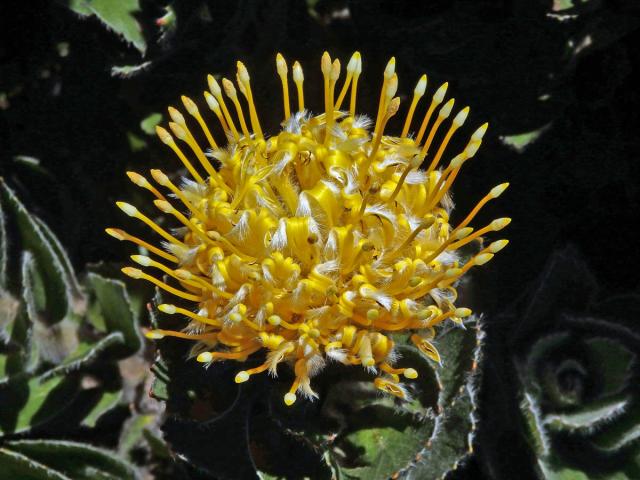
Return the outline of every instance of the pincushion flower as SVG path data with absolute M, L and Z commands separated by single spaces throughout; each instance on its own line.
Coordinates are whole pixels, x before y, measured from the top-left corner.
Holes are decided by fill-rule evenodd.
M 283 401 L 290 406 L 298 393 L 314 398 L 311 380 L 330 360 L 370 370 L 376 388 L 406 400 L 408 393 L 400 378 L 417 378 L 416 369 L 395 367 L 394 333 L 409 333 L 410 339 L 426 356 L 439 363 L 440 356 L 433 342 L 437 326 L 448 320 L 460 324 L 472 311 L 456 305 L 458 280 L 473 267 L 487 263 L 508 241 L 497 240 L 464 261 L 459 250 L 487 233 L 503 229 L 511 220 L 502 218 L 476 229 L 469 226 L 480 209 L 507 189 L 506 183 L 494 187 L 460 223 L 452 226 L 450 188 L 465 162 L 475 156 L 487 128 L 486 122 L 473 132 L 465 148 L 446 163 L 448 143 L 469 117 L 468 106 L 453 115 L 454 99 L 445 101 L 447 82 L 434 91 L 421 121 L 413 121 L 427 86 L 426 74 L 419 78 L 399 136 L 385 133 L 387 122 L 399 112 L 398 81 L 393 57 L 386 66 L 375 119 L 356 114 L 358 84 L 362 68 L 361 56 L 357 51 L 349 61 L 344 82 L 340 82 L 341 64 L 325 53 L 320 61 L 324 88 L 324 112 L 316 116 L 305 109 L 303 70 L 297 61 L 291 69 L 298 107 L 292 112 L 288 67 L 283 55 L 277 54 L 276 69 L 281 80 L 284 117 L 281 131 L 272 137 L 263 133 L 254 101 L 249 74 L 242 62 L 237 63 L 236 83 L 222 78 L 221 85 L 210 74 L 204 99 L 226 137 L 226 146 L 212 134 L 209 122 L 193 100 L 181 97 L 189 119 L 170 106 L 170 131 L 158 126 L 158 138 L 174 151 L 189 175 L 177 184 L 159 169 L 150 172 L 155 184 L 136 172 L 127 172 L 131 180 L 155 197 L 155 206 L 180 228 L 168 231 L 129 203 L 116 202 L 125 213 L 146 223 L 163 241 L 159 247 L 118 229 L 107 229 L 108 234 L 144 247 L 151 256 L 133 255 L 132 260 L 146 269 L 127 267 L 122 272 L 131 277 L 145 280 L 188 303 L 184 305 L 160 304 L 159 311 L 185 317 L 184 330 L 151 330 L 146 336 L 155 339 L 171 336 L 196 341 L 192 353 L 204 364 L 227 360 L 242 362 L 255 352 L 265 351 L 265 361 L 258 367 L 238 372 L 235 379 L 238 384 L 266 371 L 275 376 L 281 363 L 291 365 L 296 377 Z M 207 139 L 206 148 L 196 140 L 196 135 Z

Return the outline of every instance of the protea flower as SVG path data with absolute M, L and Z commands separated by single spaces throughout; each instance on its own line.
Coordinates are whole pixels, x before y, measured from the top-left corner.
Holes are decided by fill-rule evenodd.
M 204 98 L 226 135 L 227 146 L 214 137 L 196 102 L 182 96 L 184 107 L 193 120 L 188 120 L 176 109 L 169 107 L 170 131 L 157 127 L 158 137 L 173 150 L 189 174 L 177 185 L 161 170 L 150 170 L 155 186 L 139 173 L 127 172 L 132 181 L 155 196 L 154 204 L 180 228 L 170 232 L 128 203 L 116 202 L 124 212 L 145 222 L 163 241 L 159 247 L 117 229 L 106 229 L 111 236 L 143 246 L 153 257 L 133 254 L 132 259 L 149 270 L 125 267 L 124 274 L 148 281 L 192 305 L 186 308 L 167 303 L 157 306 L 163 313 L 183 315 L 186 321 L 183 331 L 153 330 L 147 333 L 148 338 L 178 337 L 197 342 L 191 352 L 204 364 L 227 360 L 244 361 L 251 355 L 264 349 L 267 358 L 259 367 L 237 372 L 238 384 L 266 371 L 275 376 L 281 363 L 292 366 L 296 377 L 283 401 L 289 406 L 296 401 L 296 392 L 314 398 L 311 380 L 330 360 L 370 370 L 376 388 L 406 400 L 408 394 L 399 377 L 417 378 L 415 368 L 395 368 L 394 333 L 410 333 L 410 340 L 433 361 L 441 361 L 433 342 L 437 326 L 446 321 L 460 323 L 472 310 L 456 305 L 458 279 L 473 267 L 485 264 L 508 243 L 498 239 L 463 261 L 460 248 L 506 226 L 510 220 L 504 217 L 474 230 L 469 226 L 480 209 L 507 188 L 506 182 L 493 188 L 458 225 L 450 225 L 450 189 L 464 163 L 476 154 L 488 126 L 485 122 L 474 131 L 464 149 L 443 165 L 450 139 L 466 121 L 470 108 L 462 108 L 446 126 L 454 106 L 453 98 L 444 103 L 448 83 L 436 89 L 415 134 L 410 135 L 419 101 L 426 93 L 427 75 L 418 80 L 400 135 L 384 134 L 388 121 L 399 112 L 398 81 L 393 57 L 385 68 L 377 114 L 372 119 L 356 113 L 357 91 L 362 65 L 358 51 L 349 60 L 343 85 L 338 89 L 341 66 L 325 52 L 321 60 L 325 111 L 316 116 L 305 109 L 303 69 L 297 61 L 292 67 L 298 107 L 291 111 L 287 62 L 279 53 L 275 65 L 282 84 L 284 118 L 281 131 L 273 136 L 264 135 L 255 106 L 249 74 L 242 62 L 237 63 L 236 85 L 223 77 L 221 86 L 210 74 Z M 200 128 L 210 145 L 200 145 L 191 131 Z

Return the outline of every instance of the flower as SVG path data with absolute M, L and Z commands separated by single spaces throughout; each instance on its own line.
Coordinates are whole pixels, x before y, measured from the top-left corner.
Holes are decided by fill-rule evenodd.
M 299 392 L 310 399 L 316 396 L 310 381 L 329 360 L 362 367 L 375 374 L 376 388 L 406 400 L 408 393 L 399 377 L 417 378 L 416 369 L 395 367 L 394 332 L 410 333 L 410 340 L 427 356 L 438 363 L 441 357 L 433 343 L 435 327 L 448 320 L 461 324 L 472 310 L 455 306 L 457 281 L 472 267 L 487 263 L 508 241 L 494 241 L 464 262 L 458 251 L 487 233 L 504 228 L 511 220 L 504 217 L 476 230 L 468 226 L 481 208 L 508 188 L 506 183 L 494 187 L 457 226 L 450 225 L 450 188 L 464 163 L 476 154 L 487 128 L 486 123 L 475 130 L 463 151 L 442 168 L 441 163 L 453 134 L 465 123 L 470 108 L 460 109 L 443 133 L 437 135 L 453 111 L 454 99 L 444 102 L 448 83 L 437 88 L 415 136 L 409 135 L 417 105 L 426 92 L 427 76 L 419 78 L 400 136 L 384 135 L 386 123 L 400 111 L 394 57 L 386 65 L 376 119 L 356 114 L 357 89 L 363 63 L 357 51 L 348 62 L 345 79 L 336 98 L 341 66 L 325 52 L 321 59 L 325 111 L 317 116 L 305 110 L 303 69 L 295 61 L 292 74 L 297 94 L 297 110 L 291 112 L 287 62 L 279 53 L 275 65 L 282 84 L 284 118 L 282 131 L 273 137 L 264 136 L 255 106 L 249 74 L 242 62 L 237 62 L 237 86 L 223 78 L 220 85 L 210 74 L 204 98 L 228 138 L 226 148 L 217 142 L 194 101 L 181 97 L 190 122 L 175 108 L 169 107 L 171 133 L 157 126 L 158 137 L 173 150 L 190 175 L 178 186 L 161 170 L 150 170 L 155 183 L 174 196 L 172 201 L 140 173 L 127 172 L 133 182 L 153 194 L 156 207 L 182 227 L 170 233 L 129 203 L 116 202 L 125 213 L 144 222 L 165 241 L 160 248 L 118 229 L 106 229 L 111 236 L 137 244 L 158 258 L 133 254 L 132 260 L 167 277 L 173 284 L 136 267 L 122 268 L 125 275 L 150 282 L 169 293 L 194 304 L 191 309 L 163 303 L 157 309 L 167 314 L 181 314 L 188 322 L 182 331 L 152 330 L 146 335 L 154 340 L 170 336 L 196 341 L 192 353 L 204 364 L 225 360 L 244 361 L 257 351 L 266 350 L 266 360 L 259 367 L 239 371 L 234 381 L 241 383 L 266 370 L 275 377 L 279 363 L 292 364 L 296 378 L 283 401 L 290 406 Z M 210 145 L 206 152 L 191 131 L 198 127 Z

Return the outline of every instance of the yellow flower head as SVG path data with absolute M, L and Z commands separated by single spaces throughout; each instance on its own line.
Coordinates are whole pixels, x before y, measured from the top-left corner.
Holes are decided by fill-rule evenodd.
M 450 225 L 450 188 L 464 163 L 476 154 L 488 124 L 476 129 L 463 151 L 443 165 L 448 143 L 467 118 L 470 108 L 464 107 L 449 121 L 455 100 L 445 101 L 447 83 L 436 89 L 415 135 L 411 135 L 414 113 L 427 88 L 426 74 L 419 79 L 400 135 L 384 135 L 386 123 L 399 112 L 398 81 L 393 57 L 386 66 L 376 118 L 356 114 L 357 87 L 363 64 L 358 51 L 350 58 L 342 86 L 338 88 L 341 64 L 325 53 L 320 63 L 324 84 L 324 113 L 314 115 L 305 110 L 303 70 L 295 61 L 292 71 L 298 106 L 291 112 L 287 62 L 278 53 L 275 66 L 282 83 L 284 118 L 282 132 L 268 138 L 262 131 L 255 106 L 248 70 L 238 61 L 236 83 L 223 78 L 220 84 L 211 76 L 204 98 L 228 140 L 226 148 L 217 142 L 195 101 L 181 97 L 189 119 L 170 106 L 170 132 L 158 126 L 158 137 L 173 150 L 190 175 L 177 185 L 161 170 L 150 170 L 155 186 L 139 173 L 127 172 L 132 181 L 155 196 L 154 204 L 180 228 L 170 232 L 128 203 L 116 202 L 125 213 L 144 222 L 164 240 L 161 249 L 118 229 L 106 229 L 111 236 L 138 244 L 155 256 L 132 255 L 134 261 L 148 270 L 126 267 L 122 271 L 130 277 L 143 279 L 192 304 L 188 309 L 167 303 L 158 306 L 163 313 L 184 315 L 186 323 L 182 331 L 152 330 L 146 336 L 155 339 L 171 336 L 197 341 L 192 353 L 205 364 L 223 360 L 245 361 L 252 354 L 264 349 L 267 358 L 261 366 L 237 372 L 238 384 L 266 370 L 274 376 L 280 363 L 292 365 L 296 378 L 283 401 L 291 406 L 299 393 L 314 398 L 310 380 L 329 360 L 366 368 L 374 375 L 376 388 L 401 398 L 408 398 L 399 376 L 411 379 L 418 377 L 414 368 L 394 368 L 394 332 L 409 333 L 411 341 L 428 357 L 439 363 L 440 357 L 432 342 L 436 326 L 447 320 L 459 323 L 472 312 L 456 306 L 456 282 L 472 267 L 486 263 L 508 243 L 505 239 L 493 242 L 465 262 L 457 251 L 488 232 L 500 230 L 511 220 L 500 218 L 476 230 L 468 226 L 484 204 L 503 193 L 506 183 L 493 188 L 457 226 Z M 208 139 L 208 147 L 201 146 L 193 133 Z

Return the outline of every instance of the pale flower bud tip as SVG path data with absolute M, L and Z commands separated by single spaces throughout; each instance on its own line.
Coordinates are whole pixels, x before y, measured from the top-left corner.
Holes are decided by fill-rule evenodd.
M 453 99 L 448 100 L 445 104 L 441 109 L 439 113 L 439 116 L 444 119 L 448 118 L 450 115 L 452 111 L 455 101 L 455 99 L 451 98 Z
M 483 265 L 490 261 L 493 257 L 494 255 L 491 253 L 484 253 L 486 254 L 481 254 L 476 257 L 475 258 L 475 262 L 473 262 L 477 265 Z
M 443 101 L 447 91 L 448 87 L 448 82 L 446 82 L 440 86 L 436 92 L 433 97 L 433 101 L 437 104 L 441 103 Z
M 500 251 L 504 248 L 506 247 L 510 240 L 504 239 L 493 242 L 489 246 L 489 251 L 494 254 Z
M 164 338 L 164 334 L 161 332 L 157 330 L 150 330 L 145 333 L 145 337 L 152 340 L 156 340 Z
M 497 231 L 502 229 L 509 225 L 511 222 L 511 218 L 506 217 L 504 218 L 500 218 L 495 220 L 491 222 L 491 226 L 494 231 Z
M 490 193 L 493 198 L 497 198 L 498 197 L 508 188 L 509 184 L 510 183 L 506 182 L 499 185 L 498 185 L 491 190 Z
M 138 214 L 138 209 L 132 205 L 129 204 L 125 202 L 119 201 L 115 203 L 123 212 L 129 216 L 134 216 Z
M 213 76 L 214 75 L 208 75 L 208 82 L 209 88 L 211 92 L 215 97 L 219 97 L 221 94 L 221 89 L 218 82 L 217 81 Z
M 124 237 L 121 230 L 113 228 L 106 228 L 105 231 L 107 234 L 121 241 L 124 240 Z
M 213 357 L 212 353 L 210 352 L 204 352 L 202 353 L 201 353 L 197 356 L 196 360 L 201 363 L 208 363 L 212 361 Z
M 285 394 L 284 399 L 284 403 L 288 406 L 290 406 L 294 404 L 296 400 L 296 396 L 294 393 L 288 392 L 290 393 Z
M 142 277 L 142 271 L 136 268 L 130 267 L 123 267 L 121 270 L 124 274 L 132 278 L 133 278 L 137 279 Z
M 475 142 L 480 141 L 484 136 L 488 128 L 489 123 L 485 123 L 479 127 L 473 134 L 470 141 Z
M 425 93 L 427 85 L 427 77 L 425 73 L 418 81 L 414 90 L 414 95 L 418 97 L 422 97 Z
M 150 265 L 152 261 L 148 256 L 142 255 L 131 255 L 130 258 L 135 262 L 139 264 L 144 266 L 148 266 Z
M 237 373 L 235 377 L 235 383 L 243 383 L 249 380 L 249 374 L 245 371 L 241 371 Z
M 404 370 L 403 375 L 405 378 L 410 379 L 416 379 L 418 376 L 418 372 L 414 369 L 412 368 L 408 368 Z
M 173 139 L 167 130 L 160 126 L 156 126 L 155 128 L 157 136 L 159 137 L 162 142 L 166 144 L 170 144 L 173 143 Z
M 169 315 L 177 313 L 176 312 L 176 306 L 171 304 L 161 304 L 159 305 L 158 306 L 158 310 L 164 313 Z
M 457 114 L 452 123 L 456 126 L 458 127 L 462 126 L 465 122 L 468 116 L 470 110 L 469 107 L 465 107 Z

